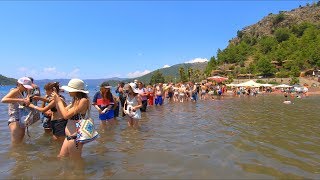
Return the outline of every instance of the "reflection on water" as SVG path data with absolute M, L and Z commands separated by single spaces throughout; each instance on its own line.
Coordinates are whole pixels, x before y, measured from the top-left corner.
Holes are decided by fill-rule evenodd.
M 124 119 L 118 118 L 119 123 L 115 128 L 104 131 L 100 130 L 100 138 L 96 141 L 85 145 L 83 151 L 83 161 L 76 166 L 65 159 L 59 161 L 56 157 L 60 149 L 60 144 L 53 142 L 51 136 L 44 134 L 40 123 L 30 128 L 31 139 L 27 137 L 24 145 L 14 148 L 10 148 L 9 130 L 6 124 L 6 105 L 0 105 L 1 116 L 0 133 L 0 139 L 2 143 L 0 149 L 0 177 L 13 179 L 46 178 L 64 179 L 69 178 L 86 178 L 90 179 L 107 178 L 118 178 L 139 179 L 154 178 L 158 179 L 189 178 L 199 179 L 208 178 L 224 179 L 229 178 L 235 179 L 244 178 L 286 178 L 290 179 L 303 178 L 320 179 L 320 134 L 319 119 L 320 115 L 319 106 L 320 97 L 310 97 L 299 99 L 295 99 L 293 105 L 282 104 L 283 96 L 259 96 L 261 97 L 237 98 L 225 98 L 213 101 L 209 100 L 196 103 L 189 102 L 185 103 L 167 104 L 161 107 L 150 107 L 147 114 L 143 114 L 140 130 L 129 129 Z M 97 112 L 92 108 L 94 117 L 97 121 Z

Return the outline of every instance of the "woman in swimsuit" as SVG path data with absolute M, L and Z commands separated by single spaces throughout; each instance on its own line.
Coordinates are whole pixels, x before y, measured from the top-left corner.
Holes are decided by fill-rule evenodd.
M 73 99 L 71 104 L 65 107 L 63 101 L 55 90 L 52 94 L 52 97 L 56 105 L 58 112 L 60 112 L 64 119 L 68 119 L 68 121 L 65 130 L 66 138 L 65 138 L 58 157 L 68 157 L 68 156 L 72 159 L 80 159 L 81 157 L 83 145 L 82 143 L 78 143 L 75 141 L 77 133 L 76 126 L 76 122 L 86 115 L 90 110 L 90 103 L 88 95 L 89 92 L 84 90 L 84 82 L 79 79 L 71 79 L 67 86 L 62 86 L 61 88 L 69 92 L 69 94 Z
M 53 139 L 56 140 L 60 141 L 58 142 L 63 142 L 65 138 L 65 129 L 67 122 L 67 120 L 63 118 L 62 114 L 58 111 L 57 110 L 55 101 L 52 98 L 47 105 L 43 107 L 39 107 L 35 105 L 31 104 L 30 105 L 29 107 L 33 108 L 39 111 L 44 113 L 51 112 L 50 120 L 49 122 L 51 125 L 53 135 Z M 51 83 L 47 83 L 44 87 L 45 90 L 47 95 L 50 96 L 54 90 L 55 88 L 59 93 L 59 83 L 57 82 L 49 82 Z M 59 95 L 62 101 L 64 106 L 66 106 L 65 100 L 63 96 Z
M 8 125 L 10 129 L 11 137 L 11 143 L 13 144 L 17 144 L 22 142 L 25 134 L 25 129 L 24 127 L 20 127 L 19 123 L 20 119 L 19 114 L 19 108 L 22 106 L 26 106 L 30 105 L 30 100 L 29 96 L 25 97 L 24 96 L 23 94 L 32 89 L 32 83 L 30 79 L 26 77 L 23 77 L 17 80 L 17 87 L 10 90 L 10 92 L 2 98 L 1 102 L 4 103 L 9 103 L 8 113 L 9 115 Z

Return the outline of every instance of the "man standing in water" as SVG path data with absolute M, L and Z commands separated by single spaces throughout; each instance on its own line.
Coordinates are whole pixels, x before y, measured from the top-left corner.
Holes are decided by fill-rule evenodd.
M 163 85 L 164 84 L 160 83 L 156 86 L 155 91 L 156 98 L 155 101 L 155 105 L 158 105 L 159 103 L 160 107 L 163 103 L 163 95 L 164 97 Z

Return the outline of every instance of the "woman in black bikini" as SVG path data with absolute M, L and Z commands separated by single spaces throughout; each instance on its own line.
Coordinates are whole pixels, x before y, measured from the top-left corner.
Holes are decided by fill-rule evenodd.
M 55 101 L 52 98 L 47 105 L 43 107 L 39 107 L 32 104 L 29 105 L 29 107 L 33 108 L 41 112 L 46 113 L 51 112 L 51 118 L 50 116 L 51 121 L 47 122 L 51 124 L 52 131 L 54 140 L 58 140 L 59 142 L 63 142 L 65 138 L 65 128 L 67 124 L 67 120 L 63 118 L 62 114 L 58 111 L 57 110 Z M 51 83 L 47 83 L 44 87 L 45 90 L 47 95 L 50 96 L 52 93 L 55 87 L 58 93 L 59 91 L 59 83 L 57 82 L 49 82 Z M 60 95 L 58 95 L 62 101 L 64 106 L 66 106 L 66 104 L 64 101 L 64 97 Z
M 67 125 L 65 129 L 66 137 L 64 140 L 61 150 L 58 157 L 65 157 L 69 156 L 72 159 L 80 159 L 81 157 L 83 144 L 75 142 L 77 132 L 76 131 L 76 124 L 77 120 L 81 119 L 81 115 L 83 118 L 90 110 L 90 103 L 88 95 L 86 95 L 90 92 L 84 90 L 84 82 L 79 79 L 71 79 L 68 84 L 68 86 L 62 86 L 61 88 L 69 92 L 69 94 L 73 99 L 72 103 L 66 107 L 65 106 L 57 91 L 53 91 L 52 96 L 56 105 L 58 112 L 60 112 L 64 119 L 68 119 Z

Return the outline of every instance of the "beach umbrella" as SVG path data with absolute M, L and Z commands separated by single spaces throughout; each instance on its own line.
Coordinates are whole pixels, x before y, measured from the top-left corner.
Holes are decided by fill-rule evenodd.
M 219 76 L 211 76 L 213 77 L 208 77 L 207 80 L 211 80 L 217 82 L 218 83 L 228 80 L 228 78 Z

